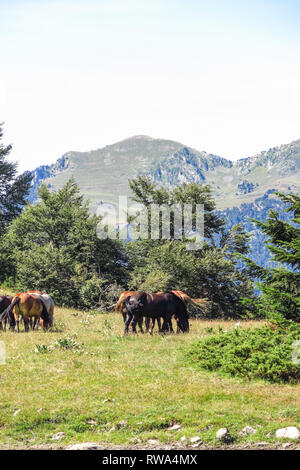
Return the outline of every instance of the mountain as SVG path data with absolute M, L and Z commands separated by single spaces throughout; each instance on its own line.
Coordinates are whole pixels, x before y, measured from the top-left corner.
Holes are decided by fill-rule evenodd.
M 132 137 L 100 149 L 84 152 L 71 151 L 60 157 L 54 165 L 42 166 L 33 171 L 33 185 L 29 201 L 34 202 L 37 198 L 37 189 L 41 183 L 45 183 L 53 190 L 59 189 L 72 175 L 80 187 L 82 192 L 90 201 L 90 208 L 93 213 L 99 204 L 116 205 L 119 195 L 130 195 L 128 180 L 140 175 L 148 175 L 158 185 L 174 186 L 185 182 L 193 182 L 210 185 L 219 211 L 226 216 L 229 226 L 241 221 L 254 236 L 252 241 L 254 258 L 264 264 L 268 262 L 268 252 L 262 245 L 263 240 L 255 227 L 247 220 L 247 216 L 264 220 L 267 210 L 276 206 L 286 218 L 282 205 L 273 194 L 275 190 L 286 192 L 300 193 L 300 140 L 264 151 L 256 155 L 233 162 L 224 158 L 188 147 L 178 142 L 142 136 Z

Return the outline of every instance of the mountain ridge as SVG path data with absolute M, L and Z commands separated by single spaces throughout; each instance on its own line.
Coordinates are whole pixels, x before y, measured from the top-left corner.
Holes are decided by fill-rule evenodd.
M 158 185 L 174 186 L 186 182 L 195 182 L 199 184 L 210 184 L 218 209 L 223 210 L 227 208 L 239 207 L 244 203 L 249 203 L 262 196 L 270 189 L 299 192 L 300 188 L 300 139 L 259 153 L 253 156 L 240 159 L 235 161 L 189 147 L 179 142 L 165 139 L 157 139 L 143 135 L 137 135 L 103 147 L 86 152 L 70 151 L 66 153 L 52 165 L 43 165 L 33 170 L 33 185 L 30 195 L 30 201 L 34 202 L 37 197 L 37 189 L 42 181 L 54 190 L 62 186 L 70 176 L 74 176 L 84 195 L 90 199 L 92 212 L 101 203 L 117 204 L 117 195 L 130 195 L 128 180 L 142 174 L 147 175 Z

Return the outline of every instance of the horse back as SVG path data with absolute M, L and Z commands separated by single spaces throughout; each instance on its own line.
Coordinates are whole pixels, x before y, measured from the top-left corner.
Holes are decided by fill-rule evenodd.
M 15 298 L 19 297 L 20 299 L 19 303 L 14 306 L 13 312 L 16 316 L 21 315 L 26 318 L 33 316 L 40 316 L 43 310 L 43 305 L 40 299 L 30 294 L 26 293 L 17 293 L 12 302 L 12 304 Z

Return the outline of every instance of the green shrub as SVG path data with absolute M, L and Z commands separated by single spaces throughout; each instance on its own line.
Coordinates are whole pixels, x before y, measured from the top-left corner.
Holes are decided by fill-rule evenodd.
M 288 324 L 288 326 L 273 328 L 270 326 L 252 329 L 246 329 L 236 328 L 227 332 L 215 334 L 192 344 L 184 353 L 187 362 L 198 368 L 217 372 L 224 374 L 251 379 L 263 379 L 270 382 L 279 383 L 287 382 L 294 383 L 300 381 L 300 364 L 292 361 L 292 356 L 295 351 L 292 344 L 300 338 L 300 325 Z
M 54 347 L 58 347 L 62 349 L 80 350 L 81 349 L 81 345 L 72 337 L 67 335 L 66 336 L 59 338 L 55 341 L 54 346 Z

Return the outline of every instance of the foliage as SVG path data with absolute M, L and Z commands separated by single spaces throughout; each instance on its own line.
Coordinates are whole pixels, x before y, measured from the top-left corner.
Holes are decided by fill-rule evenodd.
M 262 292 L 262 296 L 258 304 L 258 310 L 263 311 L 269 316 L 273 316 L 279 314 L 285 318 L 296 320 L 300 320 L 300 198 L 298 195 L 277 193 L 281 200 L 289 205 L 285 211 L 292 214 L 291 219 L 287 221 L 280 218 L 278 212 L 274 210 L 270 211 L 265 222 L 255 221 L 257 225 L 268 238 L 266 242 L 267 247 L 273 256 L 272 260 L 278 264 L 275 268 L 270 269 L 260 266 L 249 259 L 246 259 L 250 273 L 263 281 L 258 285 Z
M 262 327 L 253 329 L 243 329 L 238 327 L 227 332 L 217 334 L 196 342 L 189 346 L 185 352 L 185 356 L 188 362 L 192 364 L 197 368 L 204 369 L 234 376 L 250 379 L 263 379 L 270 382 L 279 383 L 287 382 L 294 383 L 300 381 L 300 365 L 292 362 L 292 355 L 294 351 L 292 345 L 295 341 L 299 339 L 300 331 L 300 326 L 288 321 L 284 326 L 266 325 Z
M 2 252 L 6 260 L 5 268 L 2 273 L 2 280 L 6 277 L 12 277 L 16 286 L 24 289 L 38 289 L 49 293 L 57 304 L 73 306 L 93 307 L 98 300 L 102 286 L 114 283 L 121 279 L 126 278 L 126 273 L 120 262 L 124 257 L 124 249 L 119 241 L 107 240 L 100 240 L 97 236 L 96 231 L 99 218 L 89 215 L 88 204 L 79 193 L 79 189 L 73 180 L 69 180 L 64 187 L 55 193 L 51 193 L 46 186 L 42 186 L 39 193 L 41 201 L 34 205 L 27 205 L 23 212 L 12 223 L 2 243 Z
M 224 230 L 224 221 L 214 213 L 215 205 L 208 186 L 192 184 L 185 184 L 172 190 L 164 188 L 158 188 L 147 178 L 139 177 L 130 181 L 131 188 L 134 192 L 134 200 L 148 207 L 151 203 L 160 204 L 165 204 L 170 207 L 175 203 L 182 205 L 186 203 L 193 205 L 204 204 L 204 231 L 205 239 L 203 247 L 198 250 L 186 250 L 186 239 L 176 239 L 174 232 L 168 240 L 159 239 L 142 240 L 129 242 L 126 246 L 128 257 L 128 268 L 131 278 L 128 288 L 138 290 L 163 291 L 170 289 L 179 289 L 194 297 L 200 298 L 207 297 L 211 301 L 209 310 L 202 311 L 202 315 L 207 315 L 213 317 L 241 317 L 251 315 L 251 310 L 243 301 L 244 297 L 253 297 L 253 285 L 240 263 L 238 255 L 247 253 L 249 237 L 240 225 L 236 225 L 229 231 Z
M 17 164 L 6 160 L 10 153 L 12 145 L 4 146 L 1 142 L 3 135 L 2 124 L 0 124 L 0 236 L 4 234 L 11 221 L 21 212 L 26 200 L 30 187 L 32 177 L 28 171 L 18 176 L 17 175 Z

